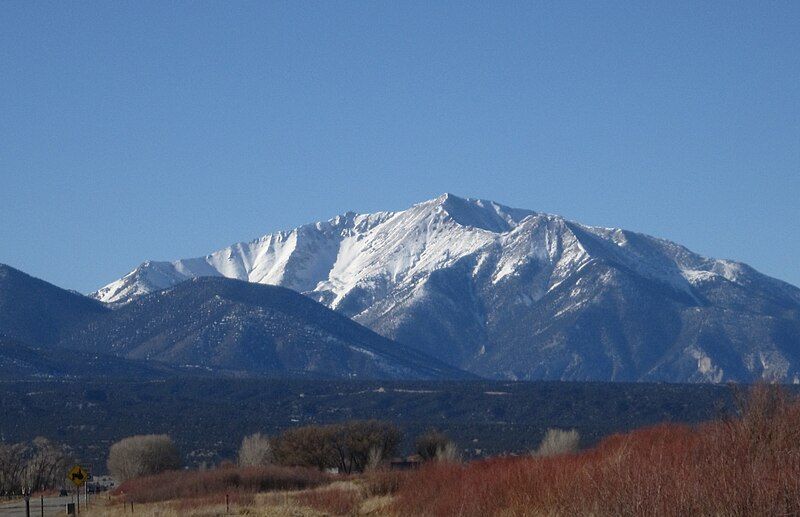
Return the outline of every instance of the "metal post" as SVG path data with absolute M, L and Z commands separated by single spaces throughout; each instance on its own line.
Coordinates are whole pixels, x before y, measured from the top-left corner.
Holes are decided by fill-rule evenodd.
M 44 517 L 44 508 L 43 495 L 40 495 L 40 501 L 41 517 Z
M 25 507 L 26 517 L 30 517 L 30 495 L 26 493 L 25 498 Z
M 229 501 L 229 496 L 226 492 L 226 513 L 228 513 L 230 512 Z
M 79 488 L 80 487 L 76 486 L 76 513 L 79 514 L 80 512 L 80 493 Z

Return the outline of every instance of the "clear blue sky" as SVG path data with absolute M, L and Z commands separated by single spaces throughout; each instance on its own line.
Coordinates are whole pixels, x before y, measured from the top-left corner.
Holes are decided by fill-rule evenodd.
M 562 215 L 587 224 L 622 227 L 672 239 L 706 255 L 742 260 L 766 273 L 800 285 L 800 2 L 409 2 L 36 2 L 0 1 L 0 260 L 64 287 L 88 292 L 122 275 L 142 261 L 202 255 L 225 245 L 345 212 L 403 208 L 447 191 Z

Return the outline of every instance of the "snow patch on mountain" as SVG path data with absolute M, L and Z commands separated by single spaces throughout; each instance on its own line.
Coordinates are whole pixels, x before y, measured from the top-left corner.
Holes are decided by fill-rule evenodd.
M 370 291 L 370 298 L 382 298 L 392 292 L 409 290 L 432 274 L 469 258 L 473 264 L 473 276 L 492 263 L 491 282 L 497 284 L 516 274 L 533 262 L 549 269 L 548 282 L 540 295 L 552 290 L 594 260 L 603 260 L 629 269 L 696 299 L 693 287 L 700 283 L 721 279 L 735 283 L 749 268 L 739 263 L 702 257 L 673 242 L 619 229 L 585 226 L 557 216 L 507 207 L 492 201 L 460 198 L 449 193 L 401 211 L 366 214 L 345 213 L 332 219 L 266 235 L 248 243 L 238 243 L 203 257 L 166 262 L 146 262 L 122 278 L 91 294 L 94 298 L 109 303 L 124 303 L 144 294 L 169 287 L 189 278 L 204 276 L 221 276 L 258 283 L 284 286 L 300 292 L 316 294 L 315 298 L 333 308 L 339 307 L 350 293 L 360 290 Z

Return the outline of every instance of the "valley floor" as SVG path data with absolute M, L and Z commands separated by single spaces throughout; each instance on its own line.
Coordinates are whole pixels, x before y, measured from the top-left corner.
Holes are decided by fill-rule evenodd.
M 258 379 L 186 379 L 151 382 L 94 380 L 0 382 L 0 430 L 7 442 L 29 441 L 40 435 L 71 446 L 84 463 L 104 466 L 109 445 L 129 435 L 169 433 L 187 458 L 211 464 L 234 457 L 243 437 L 258 432 L 273 436 L 288 428 L 312 424 L 326 424 L 358 419 L 380 419 L 395 423 L 403 432 L 402 455 L 412 451 L 414 438 L 432 427 L 444 432 L 461 447 L 464 458 L 473 459 L 511 452 L 524 453 L 538 445 L 548 428 L 578 429 L 584 447 L 593 445 L 606 436 L 665 421 L 695 423 L 713 418 L 731 404 L 731 390 L 725 386 L 701 385 L 546 382 L 467 381 L 293 381 Z
M 308 468 L 303 476 L 292 467 L 269 466 L 244 468 L 225 466 L 203 471 L 173 471 L 126 481 L 117 490 L 118 495 L 96 499 L 102 503 L 84 515 L 94 516 L 146 515 L 150 516 L 213 515 L 306 516 L 337 515 L 463 517 L 557 515 L 570 516 L 665 515 L 800 515 L 800 399 L 776 387 L 758 386 L 738 402 L 736 413 L 697 425 L 664 423 L 610 436 L 594 446 L 573 453 L 540 448 L 535 455 L 502 456 L 466 462 L 448 458 L 405 471 L 378 468 L 362 474 L 330 475 Z M 264 493 L 265 487 L 280 485 L 280 489 Z M 287 486 L 297 487 L 296 491 L 284 491 Z M 126 505 L 134 501 L 135 513 Z

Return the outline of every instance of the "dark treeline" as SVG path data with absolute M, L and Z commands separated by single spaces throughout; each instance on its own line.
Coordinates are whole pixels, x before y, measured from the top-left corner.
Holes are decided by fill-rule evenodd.
M 403 434 L 397 453 L 403 455 L 415 452 L 415 438 L 431 428 L 438 428 L 455 441 L 466 459 L 511 452 L 526 452 L 538 446 L 549 427 L 578 430 L 582 446 L 589 446 L 608 434 L 666 421 L 691 423 L 711 419 L 731 403 L 730 389 L 724 386 L 659 384 L 475 381 L 443 382 L 315 381 L 251 379 L 175 379 L 156 382 L 89 381 L 33 381 L 0 383 L 0 434 L 8 442 L 27 442 L 40 435 L 67 445 L 82 462 L 94 465 L 97 471 L 105 467 L 110 446 L 125 436 L 168 433 L 182 453 L 186 465 L 214 464 L 235 457 L 243 437 L 259 432 L 273 438 L 290 428 L 311 425 L 328 425 L 354 420 L 383 420 L 395 424 Z

